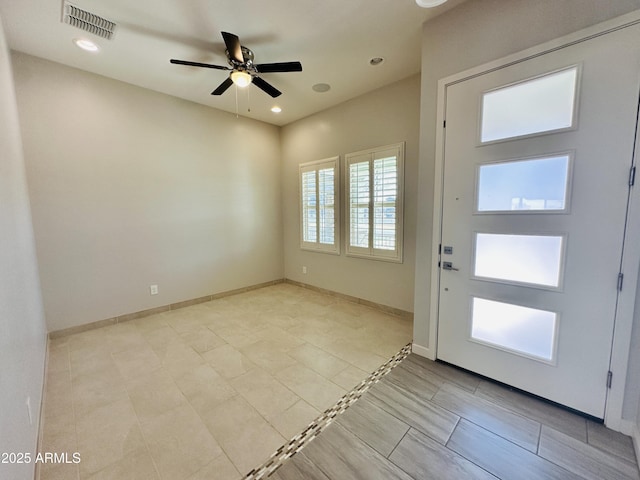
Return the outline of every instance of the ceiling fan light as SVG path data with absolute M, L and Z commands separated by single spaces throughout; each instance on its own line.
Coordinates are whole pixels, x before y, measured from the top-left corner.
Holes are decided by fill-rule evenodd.
M 241 71 L 235 71 L 230 74 L 231 79 L 235 85 L 241 88 L 247 87 L 252 81 L 252 77 L 249 73 Z
M 440 5 L 446 2 L 448 0 L 416 0 L 417 5 L 424 8 L 432 8 Z

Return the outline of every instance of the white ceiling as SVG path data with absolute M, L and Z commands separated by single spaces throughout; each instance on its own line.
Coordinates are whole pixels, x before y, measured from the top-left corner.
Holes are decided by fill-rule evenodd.
M 224 30 L 238 35 L 243 45 L 254 51 L 256 63 L 301 61 L 303 72 L 261 74 L 264 79 L 284 93 L 275 100 L 254 86 L 238 90 L 238 114 L 277 125 L 283 125 L 416 73 L 420 71 L 421 27 L 425 21 L 465 1 L 451 0 L 433 9 L 422 9 L 412 0 L 136 0 L 72 0 L 71 4 L 117 23 L 112 40 L 104 40 L 62 22 L 63 0 L 0 0 L 0 11 L 9 45 L 12 49 L 230 112 L 236 112 L 235 86 L 220 96 L 209 95 L 229 74 L 224 71 L 169 64 L 169 58 L 226 65 L 225 48 L 220 32 Z M 71 41 L 76 38 L 90 38 L 101 47 L 100 53 L 92 54 L 80 50 Z M 315 93 L 311 87 L 317 83 L 328 83 L 332 89 L 325 93 Z M 386 59 L 377 67 L 369 66 L 369 59 L 379 56 Z M 278 115 L 269 111 L 275 104 L 284 110 Z

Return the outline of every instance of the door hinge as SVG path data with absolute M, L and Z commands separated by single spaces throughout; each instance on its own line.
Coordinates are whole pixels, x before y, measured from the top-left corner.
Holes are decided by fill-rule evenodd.
M 617 287 L 618 291 L 622 291 L 623 282 L 624 278 L 624 274 L 623 273 L 619 273 L 617 283 Z
M 635 182 L 636 166 L 632 166 L 630 170 L 629 182 L 629 186 L 634 186 Z
M 611 371 L 608 371 L 607 376 L 607 388 L 610 389 L 611 389 L 612 384 L 612 380 L 613 374 Z
M 442 251 L 442 244 L 439 244 L 439 248 L 438 253 L 440 255 Z
M 446 128 L 446 120 L 444 120 L 443 123 L 443 128 Z

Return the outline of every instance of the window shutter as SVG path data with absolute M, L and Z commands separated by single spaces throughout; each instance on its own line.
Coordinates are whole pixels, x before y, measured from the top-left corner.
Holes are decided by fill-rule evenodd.
M 332 245 L 336 243 L 335 234 L 335 176 L 336 172 L 335 168 L 323 168 L 318 171 L 318 197 L 319 201 L 318 205 L 319 209 L 318 221 L 319 225 L 318 228 L 320 235 L 319 241 L 323 244 Z
M 396 202 L 398 187 L 398 180 L 397 157 L 394 155 L 385 158 L 381 158 L 373 160 L 374 168 L 374 204 L 373 227 L 373 249 L 396 250 Z
M 316 202 L 316 171 L 307 171 L 302 173 L 302 217 L 303 239 L 304 242 L 316 242 L 317 240 Z
M 345 155 L 347 181 L 346 192 L 348 199 L 347 205 L 348 227 L 347 255 L 371 258 L 402 263 L 402 241 L 404 144 L 400 143 Z
M 350 246 L 354 247 L 369 248 L 369 229 L 370 177 L 369 160 L 349 164 L 349 178 L 350 192 L 349 196 L 350 224 Z
M 338 156 L 330 159 L 307 163 L 300 165 L 300 210 L 301 248 L 311 250 L 323 251 L 339 254 L 339 224 L 338 193 Z

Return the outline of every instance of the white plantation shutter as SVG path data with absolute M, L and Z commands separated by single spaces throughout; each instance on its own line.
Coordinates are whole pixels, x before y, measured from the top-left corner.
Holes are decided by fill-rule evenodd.
M 300 180 L 301 248 L 339 254 L 339 238 L 338 191 L 338 157 L 300 165 Z
M 374 203 L 373 226 L 373 247 L 377 249 L 395 250 L 396 246 L 396 203 L 398 184 L 397 156 L 393 156 L 374 160 Z
M 318 169 L 318 195 L 319 201 L 318 229 L 320 233 L 319 243 L 330 245 L 336 244 L 335 229 L 335 215 L 336 167 Z
M 356 247 L 369 248 L 369 203 L 370 177 L 369 160 L 359 161 L 359 159 L 353 159 L 353 163 L 349 163 L 349 204 L 350 246 Z
M 302 184 L 301 188 L 302 194 L 302 208 L 303 242 L 317 242 L 316 203 L 316 171 L 310 171 L 302 172 L 301 180 Z
M 398 262 L 402 262 L 402 214 L 404 143 L 392 145 L 346 155 L 347 181 L 346 191 L 347 195 L 347 224 L 349 228 L 347 248 L 347 255 L 368 257 Z

